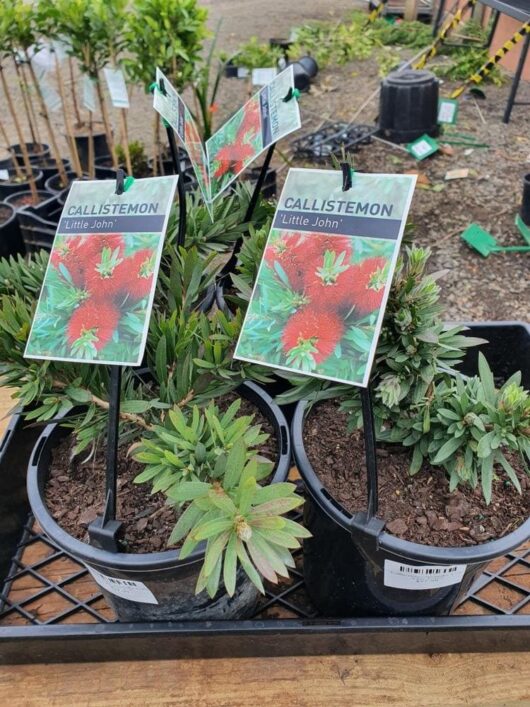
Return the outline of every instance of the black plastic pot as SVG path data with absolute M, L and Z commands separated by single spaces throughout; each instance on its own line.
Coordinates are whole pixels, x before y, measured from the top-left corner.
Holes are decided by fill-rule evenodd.
M 59 219 L 62 211 L 63 205 L 60 201 L 60 195 L 55 195 L 35 206 L 28 206 L 22 209 L 17 212 L 17 219 L 25 248 L 27 253 L 35 252 L 41 249 L 50 250 L 54 239 Z
M 20 182 L 4 181 L 0 180 L 0 199 L 4 199 L 12 194 L 22 191 L 29 190 L 29 181 L 24 181 Z M 36 187 L 39 188 L 43 185 L 43 175 L 41 171 L 37 169 L 32 170 Z M 10 179 L 17 176 L 15 170 L 8 170 Z
M 490 560 L 504 555 L 530 538 L 530 518 L 513 532 L 500 539 L 471 547 L 450 548 L 432 547 L 402 540 L 384 531 L 384 522 L 376 518 L 368 522 L 364 513 L 351 515 L 335 500 L 318 479 L 306 455 L 303 439 L 304 415 L 308 404 L 303 400 L 296 408 L 292 424 L 292 442 L 295 459 L 309 495 L 304 507 L 304 522 L 314 537 L 304 542 L 304 574 L 308 593 L 318 609 L 328 616 L 397 616 L 446 615 L 457 604 Z M 496 376 L 504 379 L 516 370 L 522 370 L 524 386 L 530 387 L 530 326 L 518 323 L 505 323 L 500 325 L 484 324 L 472 327 L 471 333 L 489 339 L 490 343 L 482 348 Z M 385 573 L 396 569 L 391 563 L 396 563 L 402 573 L 448 576 L 460 577 L 455 583 L 433 589 L 414 589 L 395 586 L 395 580 L 386 580 Z M 478 351 L 465 361 L 465 373 L 473 373 Z M 352 459 L 353 469 L 357 460 Z
M 43 178 L 44 182 L 51 177 L 58 174 L 58 169 L 56 163 L 52 159 L 47 159 L 37 163 L 36 165 L 43 174 Z M 66 171 L 71 171 L 72 167 L 70 161 L 64 158 L 61 161 Z
M 100 550 L 73 538 L 56 523 L 46 508 L 43 496 L 53 448 L 68 431 L 55 423 L 45 429 L 34 449 L 28 472 L 28 497 L 35 517 L 45 532 L 55 543 L 96 572 L 103 573 L 112 583 L 112 578 L 141 583 L 155 598 L 158 603 L 144 603 L 120 597 L 108 591 L 108 584 L 95 577 L 109 604 L 113 607 L 121 621 L 147 621 L 227 619 L 246 616 L 256 603 L 257 593 L 252 584 L 244 577 L 240 577 L 235 594 L 231 599 L 222 588 L 212 601 L 205 592 L 195 596 L 194 589 L 204 556 L 205 545 L 201 544 L 186 560 L 179 559 L 179 550 L 143 554 L 115 553 Z M 240 394 L 255 404 L 273 425 L 277 440 L 277 463 L 272 482 L 286 481 L 290 463 L 290 446 L 287 423 L 282 413 L 263 389 L 251 383 L 245 383 L 239 389 Z
M 225 78 L 238 78 L 238 72 L 239 68 L 233 62 L 231 59 L 226 62 L 224 69 Z
M 438 117 L 438 105 L 439 83 L 435 76 L 430 71 L 406 69 L 392 72 L 382 81 L 380 95 L 379 118 L 379 129 L 382 136 L 391 141 L 398 143 L 408 143 L 426 134 L 434 137 L 439 134 Z
M 523 179 L 523 192 L 522 203 L 520 211 L 520 215 L 522 220 L 525 225 L 530 227 L 530 174 L 526 174 Z
M 68 185 L 62 184 L 61 180 L 61 176 L 57 173 L 49 178 L 45 181 L 44 186 L 51 194 L 58 194 L 69 188 L 72 182 L 78 178 L 76 172 L 72 170 L 66 171 L 66 176 L 68 181 Z
M 0 161 L 0 170 L 12 170 L 14 167 L 13 159 L 10 157 Z
M 45 161 L 50 158 L 50 149 L 48 145 L 43 143 L 37 144 L 31 142 L 27 142 L 26 147 L 29 157 L 31 163 L 36 162 Z M 11 145 L 9 149 L 14 150 L 17 161 L 22 167 L 24 163 L 22 151 L 19 143 Z
M 309 56 L 305 56 L 300 58 L 297 63 L 302 66 L 308 75 L 310 79 L 313 79 L 318 73 L 319 68 L 317 62 L 313 57 Z
M 81 166 L 84 172 L 88 172 L 89 164 L 89 135 L 78 135 L 74 137 Z M 110 151 L 107 141 L 106 134 L 103 132 L 94 134 L 93 138 L 94 144 L 94 157 L 96 158 L 109 155 Z
M 21 189 L 5 198 L 3 203 L 7 204 L 13 208 L 17 212 L 28 207 L 34 206 L 34 203 L 19 203 L 26 197 L 31 194 L 30 189 Z M 46 190 L 38 189 L 37 194 L 41 199 L 41 203 L 50 197 L 50 193 Z
M 19 226 L 14 208 L 8 204 L 0 202 L 0 213 L 4 210 L 9 212 L 2 222 L 0 222 L 0 257 L 5 258 L 20 253 L 24 253 L 24 247 Z
M 293 67 L 294 82 L 295 88 L 302 92 L 308 91 L 310 86 L 310 76 L 303 65 L 298 62 L 292 62 L 287 65 L 292 65 Z

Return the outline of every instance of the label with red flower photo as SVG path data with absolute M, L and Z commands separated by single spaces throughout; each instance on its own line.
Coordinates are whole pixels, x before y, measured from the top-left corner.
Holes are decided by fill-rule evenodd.
M 164 91 L 159 88 L 154 92 L 154 108 L 174 130 L 179 140 L 187 151 L 204 198 L 209 209 L 212 203 L 237 177 L 241 172 L 269 146 L 299 128 L 301 124 L 299 107 L 296 99 L 284 100 L 294 86 L 294 73 L 291 65 L 252 97 L 203 145 L 197 125 L 185 103 L 160 69 L 156 69 L 156 87 L 163 85 Z
M 206 142 L 206 149 L 210 178 L 211 200 L 216 199 L 237 177 L 242 171 L 268 147 L 287 135 L 300 128 L 301 124 L 298 102 L 295 98 L 284 101 L 290 90 L 294 90 L 294 68 L 290 66 L 252 97 Z
M 137 180 L 121 196 L 116 195 L 116 181 L 76 181 L 72 185 L 60 219 L 24 355 L 28 358 L 135 366 L 140 365 L 144 352 L 164 238 L 177 183 L 177 176 Z
M 344 192 L 342 171 L 291 169 L 281 195 L 235 352 L 234 358 L 338 382 L 367 387 L 382 323 L 384 312 L 416 180 L 414 175 L 363 174 L 354 172 L 352 188 Z

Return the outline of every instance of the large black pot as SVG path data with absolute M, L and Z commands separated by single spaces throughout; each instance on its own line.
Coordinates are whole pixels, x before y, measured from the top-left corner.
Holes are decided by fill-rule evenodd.
M 319 480 L 308 459 L 303 442 L 304 414 L 308 404 L 303 400 L 296 408 L 292 424 L 292 440 L 295 459 L 309 495 L 304 508 L 305 524 L 314 537 L 304 542 L 304 574 L 308 593 L 319 610 L 329 616 L 372 616 L 445 615 L 456 605 L 490 561 L 506 554 L 530 538 L 530 518 L 513 532 L 497 540 L 470 547 L 450 548 L 432 547 L 402 540 L 384 531 L 384 522 L 376 518 L 367 523 L 364 512 L 352 516 L 336 501 Z M 519 369 L 523 375 L 523 385 L 530 388 L 530 326 L 515 322 L 509 323 L 471 325 L 470 334 L 486 338 L 490 343 L 481 347 L 495 375 L 503 380 Z M 408 573 L 424 578 L 434 574 L 451 583 L 428 589 L 404 588 L 419 585 L 402 578 Z M 478 350 L 471 350 L 464 361 L 463 372 L 470 374 L 476 372 Z M 396 579 L 389 576 L 397 570 L 399 577 L 396 588 Z
M 179 550 L 142 554 L 112 553 L 95 548 L 70 536 L 52 518 L 43 499 L 53 448 L 69 431 L 56 424 L 51 424 L 45 429 L 35 447 L 28 471 L 28 494 L 31 507 L 38 522 L 46 534 L 58 545 L 85 565 L 94 573 L 96 581 L 121 621 L 203 620 L 241 618 L 253 610 L 257 596 L 255 588 L 245 577 L 240 576 L 234 597 L 230 598 L 222 587 L 212 601 L 205 592 L 195 595 L 194 590 L 205 552 L 205 543 L 201 543 L 186 560 L 179 559 Z M 240 394 L 255 404 L 273 426 L 277 440 L 277 463 L 271 483 L 286 481 L 290 463 L 290 446 L 287 423 L 281 411 L 260 387 L 251 383 L 245 383 L 239 389 Z M 133 587 L 147 598 L 154 597 L 157 603 L 146 603 L 120 597 L 108 590 L 113 578 L 138 583 Z M 102 580 L 99 572 L 107 578 Z
M 54 160 L 48 159 L 36 163 L 36 165 L 43 174 L 43 180 L 44 182 L 53 176 L 58 174 L 58 170 L 57 165 Z M 61 161 L 65 170 L 71 172 L 72 168 L 70 161 L 64 157 Z
M 48 160 L 50 157 L 50 149 L 48 145 L 43 143 L 36 144 L 32 142 L 26 142 L 26 148 L 29 156 L 29 160 L 33 163 Z M 10 150 L 14 150 L 16 158 L 19 164 L 23 167 L 24 161 L 20 144 L 14 144 L 9 147 Z
M 53 175 L 46 180 L 44 184 L 45 188 L 52 194 L 58 194 L 69 188 L 73 181 L 74 181 L 78 178 L 76 172 L 72 170 L 66 172 L 66 177 L 68 181 L 67 185 L 62 184 L 61 179 L 61 175 L 57 173 Z
M 88 172 L 89 168 L 89 145 L 90 139 L 88 135 L 78 135 L 74 137 L 76 145 L 77 151 L 83 172 Z M 94 158 L 106 156 L 110 154 L 110 151 L 105 132 L 100 133 L 96 133 L 93 135 L 94 147 Z
M 5 181 L 0 180 L 0 199 L 4 199 L 12 194 L 22 191 L 29 190 L 29 184 L 28 180 L 19 182 Z M 36 187 L 39 188 L 43 185 L 43 175 L 41 171 L 34 168 L 32 171 Z M 10 179 L 17 176 L 15 170 L 8 170 Z
M 5 198 L 3 203 L 7 204 L 13 208 L 17 212 L 23 209 L 35 206 L 31 203 L 20 203 L 24 197 L 31 195 L 30 189 L 21 189 L 18 191 L 13 193 L 9 196 Z M 46 190 L 38 189 L 37 194 L 41 199 L 40 203 L 46 200 L 50 197 L 50 193 Z
M 435 137 L 439 133 L 438 118 L 438 105 L 439 83 L 434 74 L 425 70 L 406 69 L 401 71 L 397 70 L 391 73 L 382 81 L 380 94 L 379 117 L 379 129 L 382 136 L 391 141 L 398 143 L 405 143 L 413 141 L 425 134 Z
M 4 209 L 10 213 L 6 217 L 0 224 L 0 257 L 5 258 L 20 253 L 24 253 L 24 248 L 20 230 L 16 217 L 15 209 L 11 205 L 4 203 L 0 203 L 0 210 Z

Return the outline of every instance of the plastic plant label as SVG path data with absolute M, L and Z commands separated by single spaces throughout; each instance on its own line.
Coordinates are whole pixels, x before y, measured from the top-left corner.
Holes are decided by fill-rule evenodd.
M 75 181 L 71 187 L 58 226 L 25 351 L 26 358 L 137 366 L 142 362 L 164 238 L 177 182 L 176 176 L 136 180 L 121 196 L 116 194 L 116 181 Z
M 258 86 L 262 86 L 272 82 L 278 73 L 276 67 L 271 67 L 269 68 L 257 68 L 252 70 L 252 84 Z
M 0 172 L 0 180 L 9 180 L 9 171 L 5 169 L 1 169 Z
M 445 587 L 460 583 L 465 573 L 467 565 L 463 564 L 453 565 L 426 565 L 416 566 L 385 559 L 384 566 L 384 586 L 409 590 L 431 590 Z
M 116 69 L 105 67 L 103 71 L 112 103 L 115 108 L 129 108 L 129 100 L 127 88 L 123 73 L 120 69 Z
M 42 96 L 48 110 L 54 112 L 62 107 L 62 102 L 59 94 L 53 87 L 49 85 L 46 79 L 39 80 L 39 84 L 41 91 Z
M 344 192 L 342 171 L 291 169 L 284 185 L 235 352 L 235 358 L 284 370 L 363 387 L 368 384 L 393 274 L 417 175 L 353 174 L 353 187 Z
M 443 98 L 439 100 L 438 109 L 438 124 L 448 124 L 453 125 L 457 123 L 458 109 L 458 100 Z
M 96 112 L 96 96 L 95 83 L 87 74 L 83 75 L 82 85 L 83 105 L 85 109 L 91 112 Z
M 156 85 L 160 87 L 160 78 L 164 82 L 165 94 L 160 90 L 154 91 L 154 107 L 175 131 L 180 141 L 188 151 L 203 194 L 207 203 L 211 203 L 226 190 L 229 186 L 265 149 L 301 126 L 299 106 L 295 97 L 285 102 L 284 97 L 294 90 L 294 68 L 290 66 L 279 74 L 245 103 L 203 146 L 197 127 L 182 99 L 159 68 L 156 73 Z
M 143 582 L 111 577 L 106 575 L 91 567 L 87 566 L 87 569 L 99 586 L 118 597 L 139 603 L 154 604 L 159 603 L 154 595 Z
M 249 76 L 250 72 L 248 68 L 244 67 L 238 67 L 237 70 L 237 78 L 241 79 L 246 78 Z
M 420 161 L 430 156 L 439 150 L 439 146 L 436 140 L 427 135 L 424 135 L 405 147 L 414 158 Z

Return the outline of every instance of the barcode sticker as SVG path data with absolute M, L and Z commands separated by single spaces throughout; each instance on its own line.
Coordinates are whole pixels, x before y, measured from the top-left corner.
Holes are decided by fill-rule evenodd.
M 103 574 L 91 567 L 86 566 L 88 570 L 98 584 L 111 593 L 121 598 L 141 603 L 154 604 L 158 604 L 157 600 L 153 594 L 146 585 L 140 582 L 111 577 Z
M 415 566 L 389 560 L 385 560 L 384 567 L 384 582 L 385 586 L 403 589 L 416 590 L 427 590 L 440 588 L 453 585 L 459 583 L 464 576 L 467 565 L 463 564 L 455 565 L 441 565 L 431 566 L 425 565 Z

